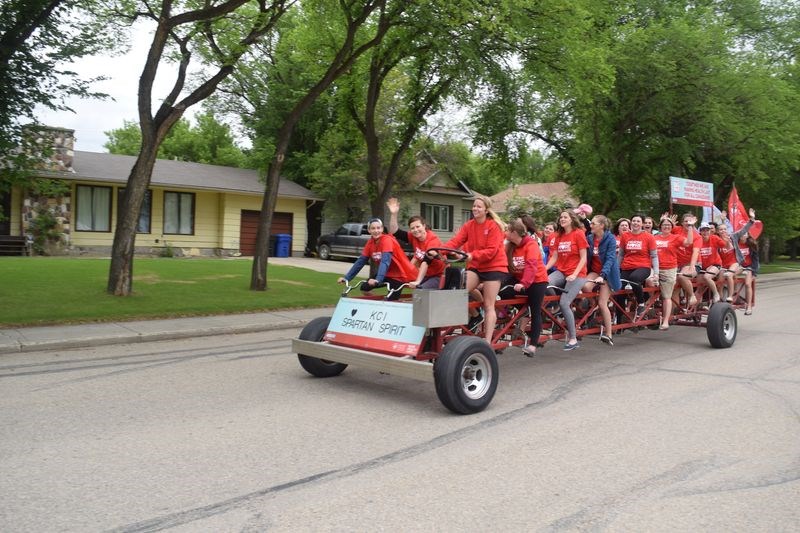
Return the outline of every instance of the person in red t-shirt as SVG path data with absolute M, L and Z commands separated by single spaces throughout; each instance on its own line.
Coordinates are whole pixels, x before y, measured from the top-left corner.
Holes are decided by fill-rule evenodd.
M 613 233 L 615 237 L 618 249 L 619 249 L 621 236 L 625 233 L 630 232 L 630 220 L 624 217 L 618 219 L 614 226 Z
M 697 301 L 691 281 L 696 275 L 696 265 L 699 258 L 699 253 L 701 242 L 700 234 L 693 228 L 697 218 L 692 213 L 684 213 L 681 225 L 676 225 L 672 232 L 684 237 L 684 242 L 688 242 L 687 236 L 690 231 L 694 233 L 690 244 L 684 244 L 678 248 L 677 259 L 677 282 L 672 296 L 675 301 L 679 301 L 680 291 L 682 288 L 688 299 L 687 303 L 689 307 L 696 305 Z
M 414 281 L 417 275 L 417 269 L 409 261 L 397 240 L 392 236 L 384 233 L 383 222 L 377 218 L 372 218 L 368 223 L 368 230 L 371 237 L 366 244 L 360 256 L 345 276 L 338 279 L 339 284 L 353 279 L 367 263 L 371 261 L 379 266 L 375 277 L 361 283 L 361 290 L 367 292 L 379 285 L 387 282 L 392 289 L 397 289 L 400 285 Z M 402 290 L 392 293 L 388 300 L 399 300 Z
M 643 288 L 646 282 L 653 286 L 658 285 L 659 269 L 659 263 L 655 240 L 652 234 L 643 230 L 644 214 L 635 214 L 630 218 L 631 224 L 631 231 L 621 235 L 619 248 L 621 277 L 632 282 L 631 286 L 638 304 L 637 314 L 641 315 L 644 310 L 644 295 Z
M 720 296 L 716 284 L 716 279 L 720 276 L 722 263 L 718 249 L 725 247 L 725 242 L 718 236 L 712 233 L 712 227 L 706 223 L 702 223 L 699 229 L 702 240 L 699 253 L 702 269 L 705 271 L 702 276 L 704 281 L 711 291 L 713 303 L 720 302 Z
M 554 247 L 550 251 L 550 257 L 546 266 L 548 270 L 555 265 L 555 269 L 549 276 L 549 284 L 566 289 L 560 296 L 560 309 L 566 322 L 568 337 L 563 349 L 567 351 L 580 347 L 577 339 L 574 315 L 570 305 L 580 291 L 586 281 L 587 273 L 587 251 L 588 245 L 583 225 L 573 211 L 561 211 L 558 220 L 558 229 Z
M 508 273 L 507 261 L 503 246 L 505 225 L 491 208 L 491 200 L 483 196 L 476 196 L 472 209 L 473 218 L 464 224 L 453 238 L 444 244 L 444 248 L 458 249 L 466 252 L 467 270 L 466 289 L 471 293 L 482 283 L 482 288 L 476 296 L 482 300 L 484 315 L 484 332 L 486 340 L 491 344 L 496 321 L 495 303 L 502 281 Z M 469 328 L 475 330 L 480 323 L 480 317 L 473 316 L 470 321 Z
M 528 333 L 528 342 L 523 348 L 523 352 L 530 357 L 534 357 L 541 332 L 542 324 L 541 308 L 547 286 L 548 279 L 539 245 L 533 238 L 528 235 L 528 228 L 521 218 L 515 218 L 509 224 L 505 234 L 508 244 L 506 248 L 509 270 L 511 274 L 505 283 L 513 285 L 513 290 L 504 289 L 501 298 L 512 298 L 518 293 L 526 293 L 528 300 L 529 313 L 531 318 L 530 329 Z
M 740 249 L 737 244 L 740 238 L 747 233 L 755 221 L 755 211 L 751 208 L 749 211 L 749 221 L 732 235 L 725 224 L 720 224 L 717 229 L 718 234 L 726 245 L 719 250 L 722 267 L 725 269 L 724 276 L 728 291 L 726 301 L 732 303 L 735 289 L 735 277 L 742 272 L 749 273 L 749 271 L 744 271 L 742 266 L 740 266 L 739 261 L 744 259 Z M 746 283 L 747 291 L 751 292 L 751 283 L 747 281 L 747 273 L 746 276 Z M 747 298 L 749 302 L 753 298 Z
M 387 202 L 390 216 L 388 229 L 390 234 L 399 240 L 409 243 L 414 249 L 414 255 L 410 262 L 419 269 L 418 277 L 408 285 L 412 288 L 431 289 L 439 289 L 445 267 L 444 261 L 437 257 L 429 257 L 426 253 L 429 249 L 442 247 L 442 242 L 434 232 L 427 228 L 425 219 L 420 216 L 411 216 L 408 220 L 409 232 L 399 229 L 397 218 L 400 208 L 400 204 L 397 198 L 390 198 Z
M 660 232 L 654 236 L 659 260 L 659 282 L 663 308 L 661 324 L 658 326 L 661 331 L 669 328 L 673 305 L 672 298 L 677 277 L 678 254 L 679 248 L 685 245 L 692 246 L 695 232 L 688 232 L 686 237 L 673 232 L 675 224 L 665 213 L 662 217 L 659 228 Z M 695 220 L 692 215 L 692 225 Z
M 555 248 L 555 240 L 557 236 L 556 229 L 556 224 L 552 222 L 544 224 L 543 232 L 543 236 L 542 240 L 544 256 L 543 257 L 544 262 L 547 263 L 549 259 L 550 250 Z

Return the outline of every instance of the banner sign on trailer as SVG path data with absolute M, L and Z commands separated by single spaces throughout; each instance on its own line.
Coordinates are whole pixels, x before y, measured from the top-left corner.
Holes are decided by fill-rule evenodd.
M 426 328 L 412 325 L 412 314 L 413 306 L 408 303 L 342 297 L 339 301 L 329 324 L 324 340 L 334 344 L 398 355 L 417 355 L 426 330 Z
M 670 177 L 670 185 L 671 203 L 677 204 L 708 207 L 713 207 L 713 183 L 699 181 L 675 177 Z

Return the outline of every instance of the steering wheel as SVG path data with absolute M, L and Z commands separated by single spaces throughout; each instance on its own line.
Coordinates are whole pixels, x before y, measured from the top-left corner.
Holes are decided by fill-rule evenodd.
M 467 253 L 461 250 L 448 248 L 438 247 L 434 247 L 436 248 L 431 248 L 426 251 L 426 255 L 431 252 L 436 252 L 438 257 L 448 264 L 457 262 L 466 261 L 467 257 Z M 438 252 L 443 252 L 446 254 L 444 257 Z M 450 255 L 455 255 L 457 258 L 451 258 Z

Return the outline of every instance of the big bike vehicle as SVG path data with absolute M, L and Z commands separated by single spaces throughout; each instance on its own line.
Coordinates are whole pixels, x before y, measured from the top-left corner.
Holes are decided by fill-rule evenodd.
M 302 367 L 316 377 L 332 377 L 340 374 L 351 364 L 394 375 L 432 382 L 442 404 L 455 413 L 468 414 L 482 411 L 490 404 L 498 386 L 499 375 L 498 354 L 510 347 L 523 347 L 531 343 L 542 345 L 549 341 L 565 341 L 566 326 L 557 308 L 559 296 L 547 296 L 542 307 L 543 331 L 539 339 L 529 339 L 526 334 L 530 318 L 526 296 L 497 300 L 498 319 L 489 344 L 480 328 L 468 329 L 468 307 L 479 307 L 479 302 L 468 302 L 463 269 L 449 266 L 446 271 L 442 290 L 417 290 L 397 301 L 385 301 L 383 297 L 374 295 L 351 297 L 347 295 L 356 285 L 348 285 L 331 317 L 318 317 L 307 324 L 292 345 Z M 671 324 L 705 328 L 711 347 L 728 348 L 734 344 L 738 327 L 735 311 L 746 306 L 744 279 L 738 278 L 731 298 L 734 303 L 720 302 L 714 304 L 708 286 L 692 282 L 697 303 L 689 307 L 690 294 L 675 303 Z M 661 321 L 661 304 L 658 288 L 644 287 L 644 307 L 639 307 L 630 287 L 614 293 L 608 304 L 616 318 L 611 330 L 616 333 L 629 329 L 658 328 Z M 573 302 L 578 337 L 601 334 L 603 330 L 596 292 L 583 292 Z M 460 260 L 465 256 L 462 251 L 436 248 Z

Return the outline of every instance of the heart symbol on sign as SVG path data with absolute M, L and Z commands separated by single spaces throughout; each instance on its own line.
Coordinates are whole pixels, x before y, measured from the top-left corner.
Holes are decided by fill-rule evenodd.
M 351 312 L 351 316 L 355 316 L 357 312 L 357 309 L 352 309 Z
M 757 239 L 761 234 L 763 230 L 763 224 L 761 220 L 756 220 L 750 228 L 748 232 L 753 239 Z

